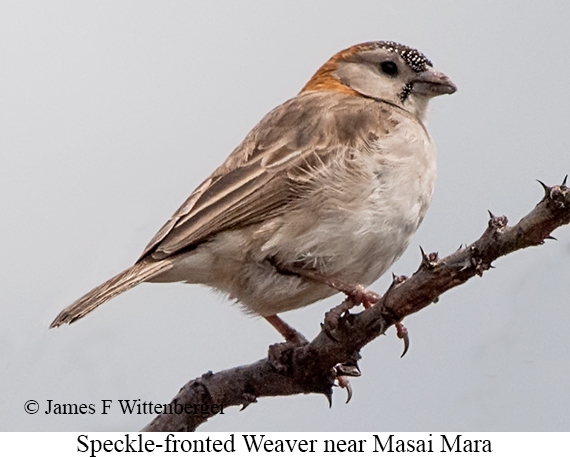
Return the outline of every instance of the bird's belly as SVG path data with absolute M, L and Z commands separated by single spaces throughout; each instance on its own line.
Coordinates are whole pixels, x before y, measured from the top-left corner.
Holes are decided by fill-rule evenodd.
M 337 208 L 335 217 L 324 217 L 314 223 L 312 229 L 295 238 L 295 257 L 297 263 L 325 274 L 351 282 L 369 285 L 381 276 L 404 252 L 424 215 L 424 210 L 421 204 L 407 201 L 394 201 L 385 194 L 375 195 L 362 203 L 360 208 L 349 207 L 341 209 Z

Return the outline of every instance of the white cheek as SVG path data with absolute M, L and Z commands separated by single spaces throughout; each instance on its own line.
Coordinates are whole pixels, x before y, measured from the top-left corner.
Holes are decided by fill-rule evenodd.
M 410 111 L 425 125 L 427 117 L 429 111 L 428 106 L 429 98 L 421 96 L 413 95 L 409 99 L 411 107 Z

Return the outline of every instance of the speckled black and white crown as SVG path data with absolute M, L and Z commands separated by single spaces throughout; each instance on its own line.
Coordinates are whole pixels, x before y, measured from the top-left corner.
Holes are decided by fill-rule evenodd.
M 362 50 L 384 49 L 391 52 L 395 52 L 399 54 L 413 71 L 419 73 L 425 71 L 427 65 L 433 66 L 432 62 L 427 57 L 417 50 L 405 45 L 390 41 L 378 41 L 374 42 L 364 43 L 357 47 Z

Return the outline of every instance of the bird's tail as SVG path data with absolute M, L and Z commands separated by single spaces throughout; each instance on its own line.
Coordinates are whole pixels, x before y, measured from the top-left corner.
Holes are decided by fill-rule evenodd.
M 97 307 L 114 297 L 128 290 L 146 280 L 170 268 L 172 264 L 170 260 L 163 260 L 154 262 L 143 261 L 139 262 L 95 288 L 63 310 L 50 325 L 50 328 L 57 327 L 66 323 L 70 324 L 86 315 Z

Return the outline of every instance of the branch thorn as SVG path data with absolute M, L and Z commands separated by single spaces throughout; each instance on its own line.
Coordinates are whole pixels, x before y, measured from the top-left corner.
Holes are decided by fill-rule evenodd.
M 401 283 L 405 281 L 408 277 L 404 275 L 397 275 L 392 272 L 392 285 L 396 285 Z
M 546 184 L 541 181 L 537 179 L 537 181 L 542 187 L 545 193 L 545 196 L 549 197 L 550 195 L 551 187 L 547 186 Z
M 420 245 L 420 250 L 422 258 L 422 262 L 421 263 L 420 268 L 433 269 L 437 264 L 439 260 L 438 254 L 439 253 L 435 252 L 428 254 L 426 254 L 422 247 Z
M 329 408 L 332 408 L 332 390 L 331 388 L 328 392 L 324 393 L 324 394 L 327 399 L 329 404 Z

